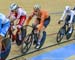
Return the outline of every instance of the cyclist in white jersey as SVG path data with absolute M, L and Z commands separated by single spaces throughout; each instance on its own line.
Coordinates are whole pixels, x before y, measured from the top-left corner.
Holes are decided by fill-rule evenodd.
M 65 20 L 65 24 L 68 24 L 69 28 L 68 29 L 68 33 L 71 33 L 73 29 L 72 26 L 75 21 L 75 11 L 74 10 L 69 7 L 71 6 L 66 6 L 64 11 L 58 23 L 60 24 L 60 22 Z M 65 19 L 65 17 L 66 17 L 66 18 Z

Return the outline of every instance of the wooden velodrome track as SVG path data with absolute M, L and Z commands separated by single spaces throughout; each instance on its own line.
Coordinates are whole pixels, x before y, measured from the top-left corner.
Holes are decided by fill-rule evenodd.
M 59 0 L 0 0 L 0 4 L 1 8 L 0 6 L 0 12 L 1 12 L 7 15 L 9 14 L 9 8 L 10 4 L 14 2 L 21 6 L 22 7 L 26 10 L 28 15 L 30 14 L 33 8 L 34 4 L 39 3 L 41 5 L 42 9 L 44 9 L 48 11 L 49 13 L 56 12 L 62 12 L 63 11 L 65 6 L 68 5 L 72 6 L 71 7 L 75 6 L 75 0 L 61 0 L 63 1 Z M 57 23 L 61 15 L 62 14 L 50 14 L 51 18 L 51 23 L 49 25 L 46 30 L 47 31 L 47 35 L 54 33 L 56 33 L 59 29 L 61 25 L 58 25 Z M 28 58 L 39 54 L 44 52 L 53 50 L 59 48 L 68 44 L 73 43 L 73 41 L 69 41 L 71 42 L 63 43 L 64 44 L 54 46 L 49 48 L 43 49 L 34 53 L 23 56 L 15 59 L 14 60 L 18 59 L 16 60 L 25 60 L 25 58 Z M 21 55 L 20 51 L 20 47 L 19 49 L 17 45 L 16 47 L 16 44 L 13 44 L 12 47 L 11 51 L 7 59 L 7 60 L 14 57 L 18 55 Z M 56 44 L 56 34 L 54 35 L 47 36 L 47 37 L 46 41 L 43 47 L 46 47 L 51 45 L 52 46 L 54 44 Z M 33 49 L 33 48 L 33 46 L 29 52 L 35 49 Z M 33 21 L 32 19 L 32 21 L 31 24 Z
M 24 60 L 45 52 L 44 52 L 51 51 L 55 49 L 57 49 L 61 47 L 68 45 L 68 44 L 71 44 L 75 42 L 73 37 L 70 40 L 67 41 L 67 40 L 64 39 L 60 44 L 60 45 L 56 43 L 56 41 L 50 42 L 51 40 L 48 42 L 46 41 L 43 47 L 39 50 L 34 49 L 34 47 L 31 48 L 30 51 L 27 54 L 22 54 L 22 53 L 20 53 L 20 48 L 18 49 L 18 47 L 15 44 L 13 44 L 11 52 L 8 57 L 7 60 Z M 13 49 L 13 48 L 17 48 L 17 49 Z M 52 35 L 49 35 L 52 38 L 51 36 L 52 36 Z M 48 43 L 48 45 L 46 45 Z M 54 36 L 55 34 L 53 35 Z M 47 35 L 48 36 L 48 35 Z

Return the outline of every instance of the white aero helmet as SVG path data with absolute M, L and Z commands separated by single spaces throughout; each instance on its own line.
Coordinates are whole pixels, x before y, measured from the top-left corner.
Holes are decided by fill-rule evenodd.
M 67 10 L 71 10 L 70 6 L 66 6 L 65 9 Z
M 33 8 L 34 10 L 38 10 L 42 7 L 38 4 L 35 4 Z
M 13 2 L 10 6 L 10 10 L 14 10 L 19 7 L 18 6 L 18 5 L 14 3 Z

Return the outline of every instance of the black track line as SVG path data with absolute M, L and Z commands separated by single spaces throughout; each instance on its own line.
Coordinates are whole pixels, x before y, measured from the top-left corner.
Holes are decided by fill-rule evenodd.
M 14 57 L 10 59 L 7 60 L 11 60 L 24 56 L 35 52 L 48 48 L 58 45 L 60 45 L 56 43 L 56 44 L 51 45 L 40 49 L 39 50 L 35 50 L 25 54 L 22 54 L 18 56 Z M 71 41 L 75 39 L 70 39 L 70 40 L 59 43 L 61 44 L 66 43 Z

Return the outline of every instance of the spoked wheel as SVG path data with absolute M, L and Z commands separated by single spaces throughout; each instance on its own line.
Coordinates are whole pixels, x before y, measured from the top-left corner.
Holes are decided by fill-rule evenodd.
M 27 35 L 24 40 L 22 44 L 21 51 L 23 54 L 26 54 L 29 50 L 32 44 L 32 36 L 31 35 Z
M 11 46 L 11 42 L 9 38 L 7 38 L 2 41 L 3 44 L 0 57 L 2 58 L 0 60 L 5 60 L 8 56 L 10 52 Z
M 62 27 L 63 28 L 60 28 L 59 32 L 57 34 L 57 38 L 56 39 L 57 43 L 60 43 L 63 38 L 65 34 L 66 30 Z

